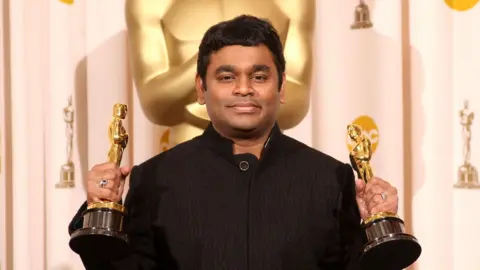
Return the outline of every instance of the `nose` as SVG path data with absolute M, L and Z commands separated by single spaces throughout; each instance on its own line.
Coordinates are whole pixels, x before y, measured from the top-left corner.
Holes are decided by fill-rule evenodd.
M 250 81 L 248 78 L 248 76 L 243 76 L 238 80 L 233 92 L 234 95 L 244 96 L 251 95 L 253 94 L 254 90 Z

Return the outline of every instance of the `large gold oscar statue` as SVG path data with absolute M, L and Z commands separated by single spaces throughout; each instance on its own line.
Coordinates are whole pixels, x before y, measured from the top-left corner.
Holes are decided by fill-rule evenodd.
M 312 70 L 312 42 L 314 26 L 315 0 L 198 0 L 194 1 L 182 0 L 171 1 L 145 0 L 126 0 L 125 13 L 128 32 L 130 55 L 133 76 L 141 105 L 146 116 L 154 124 L 172 127 L 174 145 L 186 141 L 202 133 L 210 120 L 204 107 L 196 103 L 195 81 L 197 53 L 200 41 L 207 29 L 220 21 L 230 19 L 242 14 L 246 14 L 268 19 L 278 31 L 283 43 L 287 65 L 286 103 L 281 107 L 278 122 L 282 130 L 297 126 L 307 113 L 309 108 L 310 81 Z

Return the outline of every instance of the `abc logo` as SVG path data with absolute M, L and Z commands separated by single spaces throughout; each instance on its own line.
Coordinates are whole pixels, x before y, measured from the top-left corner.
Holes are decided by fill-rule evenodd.
M 363 135 L 370 140 L 370 141 L 372 145 L 372 152 L 374 153 L 378 145 L 379 141 L 379 134 L 377 125 L 371 117 L 364 115 L 356 118 L 352 123 L 352 124 L 356 124 L 360 126 L 363 130 Z M 348 151 L 351 151 L 354 145 L 354 143 L 348 135 L 349 134 L 346 134 Z

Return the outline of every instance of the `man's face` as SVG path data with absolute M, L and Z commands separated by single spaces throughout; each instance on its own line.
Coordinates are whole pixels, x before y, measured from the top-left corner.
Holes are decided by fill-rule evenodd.
M 231 46 L 225 47 L 210 56 L 210 63 L 207 69 L 206 78 L 206 92 L 201 78 L 197 75 L 196 84 L 199 104 L 205 104 L 211 121 L 214 125 L 241 131 L 250 131 L 260 127 L 266 127 L 275 121 L 280 104 L 284 102 L 284 89 L 283 84 L 279 91 L 277 70 L 271 53 L 265 45 L 255 47 Z

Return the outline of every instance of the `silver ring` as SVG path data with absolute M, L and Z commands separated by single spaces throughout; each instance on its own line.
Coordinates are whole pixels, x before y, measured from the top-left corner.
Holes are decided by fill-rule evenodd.
M 386 202 L 387 196 L 388 195 L 384 192 L 383 192 L 380 194 L 384 202 L 385 200 Z
M 108 180 L 104 179 L 101 179 L 99 184 L 100 188 L 105 188 L 108 183 Z

